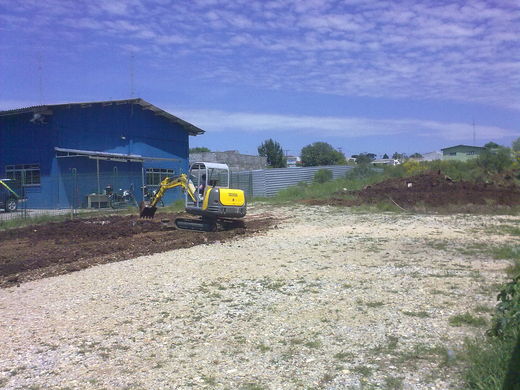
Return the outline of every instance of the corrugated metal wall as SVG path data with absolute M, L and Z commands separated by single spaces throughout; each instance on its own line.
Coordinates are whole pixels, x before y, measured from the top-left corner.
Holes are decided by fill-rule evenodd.
M 334 179 L 345 176 L 346 173 L 354 167 L 350 166 L 319 166 L 317 167 L 287 168 L 280 168 L 248 171 L 233 173 L 231 179 L 231 187 L 243 189 L 246 193 L 246 197 L 268 197 L 276 195 L 281 190 L 296 185 L 300 182 L 312 182 L 316 172 L 321 169 L 327 169 L 331 171 Z

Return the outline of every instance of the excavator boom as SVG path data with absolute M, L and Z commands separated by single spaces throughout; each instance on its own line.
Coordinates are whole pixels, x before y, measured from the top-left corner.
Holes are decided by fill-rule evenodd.
M 175 178 L 166 177 L 161 183 L 159 189 L 148 205 L 141 201 L 140 208 L 140 217 L 145 218 L 152 219 L 154 216 L 157 209 L 156 205 L 163 197 L 166 191 L 179 186 L 195 201 L 195 189 L 192 184 L 188 181 L 186 174 L 182 174 Z

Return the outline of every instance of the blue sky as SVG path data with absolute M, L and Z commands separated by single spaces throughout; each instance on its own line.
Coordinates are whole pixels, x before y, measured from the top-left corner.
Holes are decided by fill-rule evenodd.
M 0 0 L 0 110 L 40 104 L 121 99 L 140 97 L 206 130 L 206 135 L 190 138 L 191 146 L 206 146 L 213 150 L 236 150 L 256 155 L 258 145 L 265 139 L 274 138 L 291 154 L 298 154 L 302 147 L 317 141 L 325 141 L 349 155 L 359 153 L 427 152 L 449 146 L 473 143 L 473 120 L 477 146 L 492 141 L 508 146 L 520 135 L 520 4 L 518 0 L 427 1 L 345 0 L 188 0 L 126 1 Z

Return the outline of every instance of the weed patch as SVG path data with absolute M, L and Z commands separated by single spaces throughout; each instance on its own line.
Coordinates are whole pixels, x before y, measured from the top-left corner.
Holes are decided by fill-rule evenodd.
M 480 327 L 484 326 L 488 323 L 485 318 L 476 316 L 468 312 L 464 313 L 455 315 L 449 318 L 449 324 L 452 326 L 459 327 L 465 325 L 473 326 L 476 327 Z

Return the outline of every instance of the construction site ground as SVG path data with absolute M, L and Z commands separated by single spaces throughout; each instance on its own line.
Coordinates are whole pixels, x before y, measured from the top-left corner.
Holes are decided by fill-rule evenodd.
M 518 216 L 412 213 L 362 213 L 354 208 L 304 205 L 278 206 L 256 203 L 250 207 L 246 227 L 233 232 L 201 233 L 160 230 L 160 220 L 140 222 L 135 218 L 85 222 L 78 221 L 1 233 L 2 251 L 7 248 L 12 257 L 1 257 L 4 272 L 15 264 L 0 290 L 0 388 L 11 389 L 380 389 L 460 389 L 460 351 L 464 338 L 485 332 L 500 284 L 506 280 L 507 261 L 494 259 L 491 248 L 518 243 L 518 237 L 507 233 L 520 225 Z
M 406 209 L 419 209 L 431 211 L 433 209 L 476 211 L 489 211 L 490 208 L 507 210 L 508 208 L 520 205 L 520 188 L 516 185 L 512 174 L 497 175 L 494 182 L 472 182 L 460 180 L 454 180 L 440 172 L 428 172 L 411 177 L 389 179 L 366 187 L 359 191 L 352 191 L 346 188 L 327 199 L 311 200 L 306 203 L 315 204 L 323 204 L 345 206 L 350 206 L 383 202 L 393 203 L 395 206 Z
M 228 240 L 238 235 L 248 235 L 267 228 L 274 220 L 268 216 L 257 216 L 248 219 L 244 226 L 214 233 L 205 233 L 195 234 L 191 231 L 176 230 L 172 229 L 174 219 L 178 217 L 190 217 L 184 213 L 159 213 L 156 219 L 140 219 L 135 215 L 120 216 L 116 215 L 91 218 L 80 218 L 63 222 L 58 222 L 4 231 L 0 231 L 0 288 L 31 280 L 73 272 L 95 265 L 118 261 L 170 250 L 185 248 L 202 243 Z

